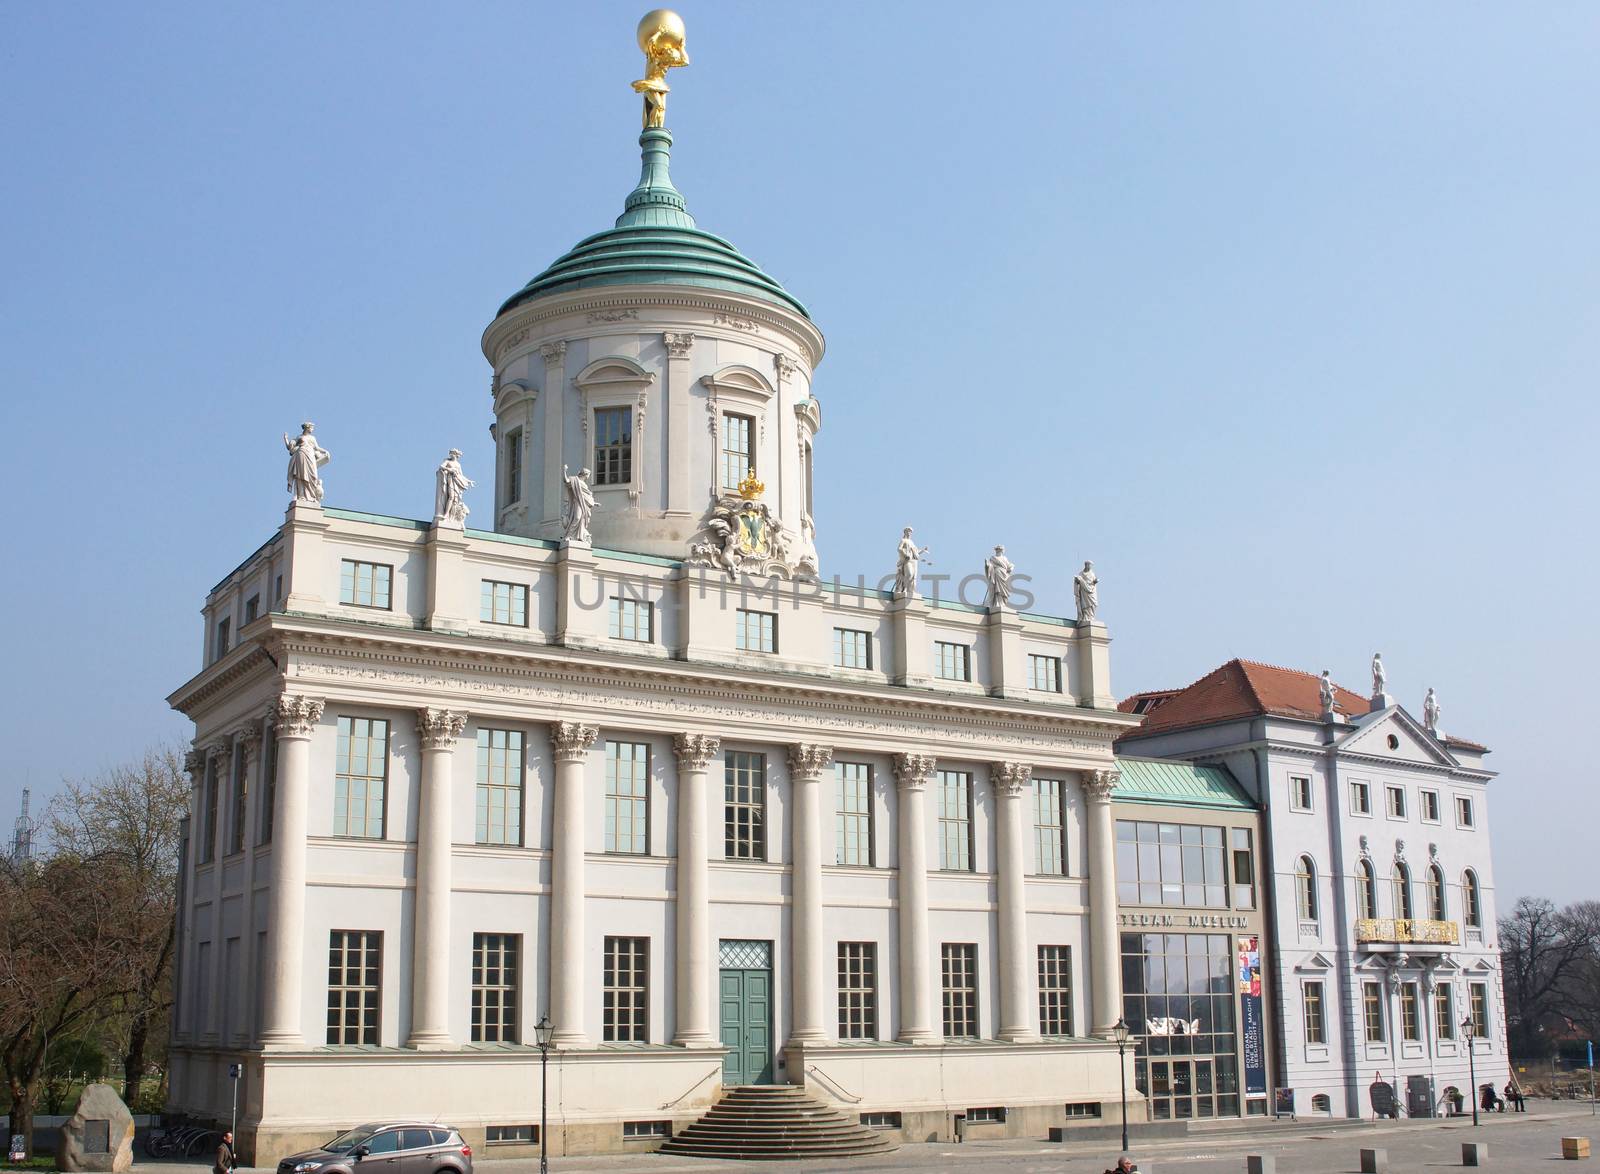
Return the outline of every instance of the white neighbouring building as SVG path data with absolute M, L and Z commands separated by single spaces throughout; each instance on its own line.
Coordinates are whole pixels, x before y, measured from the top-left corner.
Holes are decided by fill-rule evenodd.
M 727 243 L 696 228 L 668 174 L 669 132 L 645 130 L 643 174 L 616 226 L 581 243 L 503 305 L 485 333 L 497 448 L 490 530 L 465 529 L 446 507 L 429 522 L 324 507 L 303 481 L 283 525 L 206 596 L 204 668 L 170 698 L 195 724 L 192 813 L 183 871 L 170 1107 L 225 1119 L 231 1063 L 241 1063 L 240 1149 L 260 1166 L 362 1120 L 408 1114 L 452 1123 L 492 1157 L 525 1154 L 539 1117 L 540 1063 L 532 1028 L 546 1014 L 554 1028 L 549 1094 L 552 1153 L 646 1149 L 708 1108 L 726 1085 L 790 1082 L 906 1139 L 947 1138 L 963 1112 L 973 1135 L 1040 1135 L 1050 1125 L 1116 1118 L 1120 1071 L 1109 1033 L 1121 1010 L 1111 802 L 1114 739 L 1138 721 L 1115 709 L 1105 625 L 822 584 L 813 578 L 812 453 L 822 414 L 811 383 L 824 343 L 804 307 Z M 589 540 L 570 515 L 591 484 L 595 504 Z
M 1379 1073 L 1415 1114 L 1437 1108 L 1449 1087 L 1473 1097 L 1470 1076 L 1501 1089 L 1509 1076 L 1490 846 L 1487 747 L 1444 733 L 1435 708 L 1420 722 L 1385 691 L 1381 677 L 1368 698 L 1327 683 L 1333 704 L 1324 705 L 1324 677 L 1235 659 L 1183 689 L 1135 694 L 1121 704 L 1145 724 L 1119 740 L 1118 753 L 1225 766 L 1261 809 L 1269 922 L 1262 966 L 1275 1022 L 1274 1084 L 1294 1090 L 1295 1111 L 1357 1117 L 1372 1115 L 1369 1087 Z

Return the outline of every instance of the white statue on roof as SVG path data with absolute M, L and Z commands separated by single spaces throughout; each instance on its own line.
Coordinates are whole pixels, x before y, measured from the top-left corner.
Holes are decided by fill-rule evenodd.
M 583 468 L 577 475 L 569 475 L 568 466 L 563 465 L 563 476 L 567 496 L 563 532 L 564 538 L 569 541 L 587 543 L 591 541 L 591 522 L 597 503 L 587 479 L 592 473 L 588 468 Z
M 1074 578 L 1074 590 L 1078 615 L 1077 619 L 1080 624 L 1095 621 L 1098 608 L 1098 578 L 1091 561 L 1086 560 L 1082 569 Z
M 287 491 L 294 495 L 295 503 L 320 507 L 323 497 L 323 486 L 318 469 L 330 461 L 330 454 L 319 446 L 314 436 L 314 423 L 303 422 L 299 436 L 292 440 L 284 433 L 283 440 L 290 457 L 287 475 Z
M 903 529 L 902 537 L 898 544 L 896 574 L 894 592 L 895 597 L 910 596 L 916 593 L 919 565 L 920 561 L 928 561 L 930 566 L 932 561 L 927 559 L 928 547 L 918 547 L 912 538 L 913 528 L 908 526 Z
M 1321 675 L 1319 684 L 1321 704 L 1325 714 L 1330 714 L 1334 712 L 1335 696 L 1330 670 L 1324 669 Z
M 988 585 L 988 596 L 986 605 L 990 608 L 1004 607 L 1009 603 L 1012 592 L 1012 582 L 1014 574 L 1014 565 L 1005 554 L 1003 545 L 995 545 L 994 554 L 984 561 L 984 575 Z
M 1441 707 L 1434 688 L 1430 686 L 1427 691 L 1423 705 L 1423 720 L 1425 728 L 1436 737 L 1441 736 L 1439 725 L 1441 713 Z
M 1386 690 L 1387 675 L 1381 659 L 1381 653 L 1375 652 L 1372 659 L 1371 668 L 1373 685 L 1372 690 L 1373 697 L 1377 697 L 1384 694 Z
M 460 464 L 461 450 L 451 448 L 445 460 L 438 468 L 436 476 L 436 496 L 435 525 L 464 529 L 465 519 L 470 511 L 464 500 L 465 490 L 476 484 L 466 477 Z

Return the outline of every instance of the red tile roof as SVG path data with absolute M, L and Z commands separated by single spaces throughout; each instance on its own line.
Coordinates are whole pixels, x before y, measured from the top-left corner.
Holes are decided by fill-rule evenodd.
M 1118 705 L 1123 712 L 1136 712 L 1143 698 L 1154 703 L 1145 707 L 1145 721 L 1130 737 L 1269 715 L 1319 720 L 1322 713 L 1319 675 L 1238 659 L 1233 659 L 1182 690 L 1156 690 L 1130 696 Z M 1365 715 L 1371 709 L 1368 700 L 1335 684 L 1335 710 L 1349 716 Z

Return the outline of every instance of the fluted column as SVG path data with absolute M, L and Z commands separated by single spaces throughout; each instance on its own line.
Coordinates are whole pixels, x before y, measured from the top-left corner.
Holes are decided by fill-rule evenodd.
M 674 1044 L 688 1048 L 717 1046 L 720 1040 L 712 1031 L 711 998 L 713 983 L 710 948 L 709 893 L 708 769 L 721 750 L 719 737 L 684 732 L 674 738 L 678 769 L 676 869 L 676 1022 Z
M 216 806 L 210 831 L 212 848 L 211 877 L 212 895 L 210 921 L 211 975 L 205 976 L 211 987 L 205 994 L 209 1008 L 202 1039 L 207 1042 L 220 1042 L 224 995 L 227 985 L 225 978 L 225 928 L 223 924 L 225 858 L 231 845 L 226 833 L 233 804 L 233 787 L 239 783 L 233 772 L 234 748 L 231 736 L 210 743 L 206 749 L 208 765 L 215 790 Z
M 1024 831 L 1025 796 L 1031 791 L 1031 765 L 999 761 L 991 766 L 991 779 L 998 807 L 997 851 L 1000 996 L 999 1038 L 1017 1043 L 1037 1039 L 1033 996 L 1035 972 L 1028 955 L 1025 878 L 1028 843 Z
M 556 760 L 552 844 L 549 971 L 550 1011 L 554 1045 L 561 1048 L 583 1048 L 591 1043 L 582 1027 L 585 986 L 584 869 L 586 849 L 583 782 L 585 758 L 599 735 L 596 727 L 568 721 L 552 722 L 552 749 Z
M 793 1008 L 791 1040 L 821 1042 L 830 1039 L 825 993 L 830 970 L 824 948 L 822 886 L 821 778 L 832 762 L 832 748 L 798 743 L 788 748 L 794 806 L 792 833 L 792 913 L 793 941 L 792 986 Z
M 196 746 L 185 753 L 184 768 L 190 779 L 191 792 L 188 842 L 182 887 L 183 905 L 180 910 L 182 932 L 179 943 L 180 987 L 177 995 L 181 1006 L 173 1008 L 178 1037 L 187 1039 L 198 1035 L 200 999 L 207 997 L 200 982 L 195 935 L 194 908 L 196 901 L 196 871 L 203 835 L 201 827 L 204 812 L 205 754 Z
M 928 920 L 925 791 L 936 765 L 932 755 L 896 754 L 894 764 L 898 785 L 898 863 L 897 886 L 899 933 L 900 1041 L 910 1043 L 933 1043 L 942 1037 L 933 1027 L 931 959 Z
M 1090 910 L 1091 982 L 1093 1034 L 1108 1038 L 1121 1017 L 1120 962 L 1120 940 L 1116 917 L 1117 913 L 1113 823 L 1110 798 L 1120 772 L 1110 769 L 1100 769 L 1082 773 L 1082 784 L 1086 800 Z
M 309 741 L 323 713 L 323 700 L 286 694 L 278 697 L 273 715 L 278 741 L 278 779 L 275 799 L 272 852 L 270 870 L 268 937 L 266 955 L 258 980 L 266 983 L 267 996 L 262 1035 L 264 1049 L 296 1049 L 307 1045 L 302 1035 L 302 989 L 305 925 L 307 802 L 309 782 Z
M 406 1047 L 424 1050 L 452 1047 L 448 1029 L 452 828 L 450 792 L 454 743 L 466 726 L 467 714 L 425 707 L 417 712 L 417 726 L 422 756 L 418 809 L 412 967 L 412 1017 Z

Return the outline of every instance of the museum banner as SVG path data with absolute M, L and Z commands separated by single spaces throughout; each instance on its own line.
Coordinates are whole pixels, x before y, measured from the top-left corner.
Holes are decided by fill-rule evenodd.
M 1258 936 L 1239 936 L 1237 940 L 1238 985 L 1240 998 L 1244 1080 L 1245 1097 L 1265 1095 L 1266 1091 L 1262 987 L 1259 941 Z

